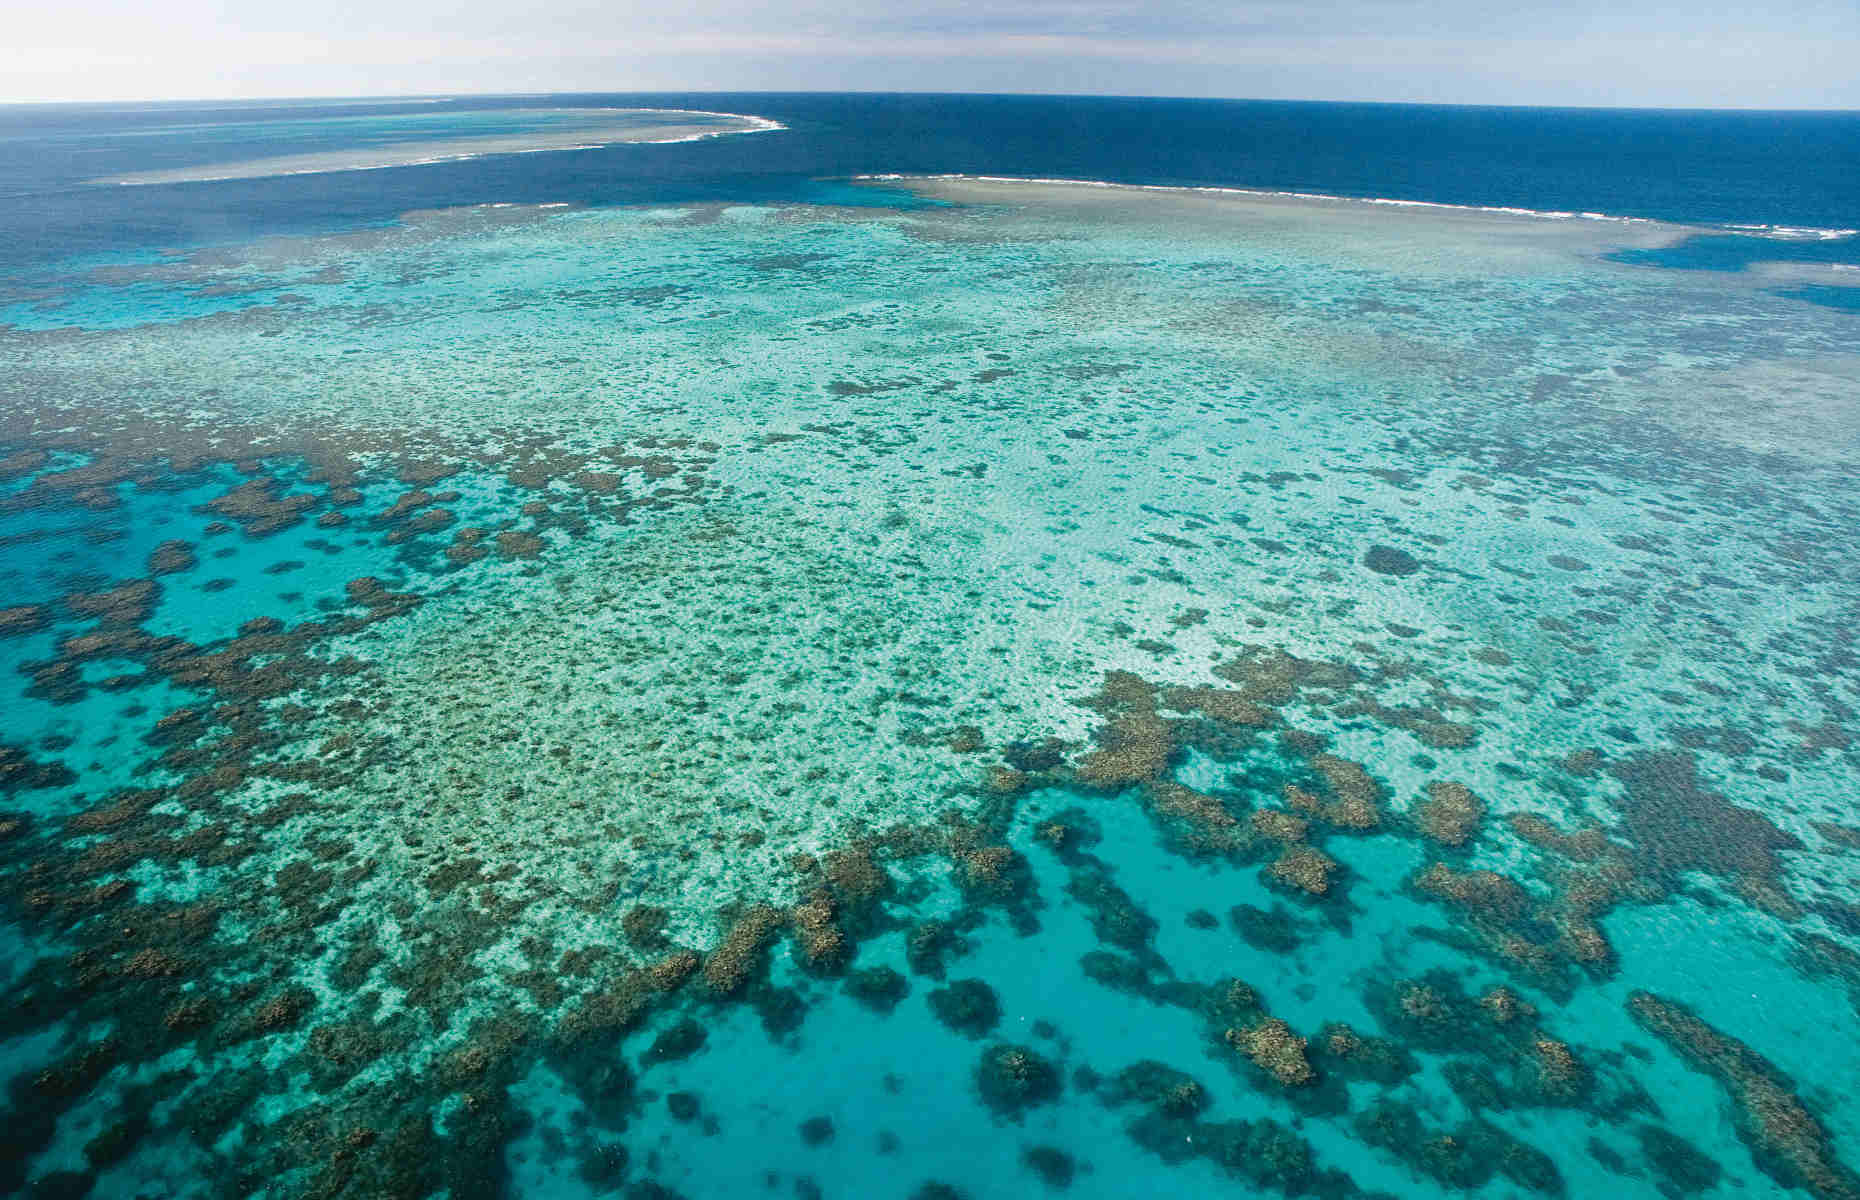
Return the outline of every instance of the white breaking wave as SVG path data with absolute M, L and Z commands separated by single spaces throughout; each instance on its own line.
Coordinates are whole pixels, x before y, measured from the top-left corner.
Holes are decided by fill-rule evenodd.
M 1860 229 L 1829 229 L 1809 227 L 1797 227 L 1762 224 L 1729 224 L 1723 227 L 1743 234 L 1780 240 L 1799 240 L 1822 241 L 1840 240 L 1860 234 Z
M 652 144 L 667 144 L 739 133 L 749 133 L 785 130 L 787 126 L 776 120 L 751 114 L 730 113 L 711 110 L 668 109 L 623 109 L 615 111 L 631 113 L 645 113 L 723 117 L 746 122 L 752 127 L 746 129 L 739 129 L 708 131 Z

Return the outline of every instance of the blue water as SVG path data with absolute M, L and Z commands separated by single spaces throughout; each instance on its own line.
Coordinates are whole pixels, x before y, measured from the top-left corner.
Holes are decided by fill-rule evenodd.
M 653 93 L 451 99 L 433 103 L 9 106 L 0 109 L 0 265 L 12 270 L 76 253 L 112 253 L 285 231 L 317 231 L 390 220 L 409 210 L 456 204 L 565 201 L 587 205 L 664 201 L 847 198 L 831 181 L 868 173 L 970 173 L 1272 189 L 1646 217 L 1686 223 L 1848 229 L 1860 225 L 1860 114 L 1508 108 L 1086 97 Z M 357 175 L 224 182 L 204 196 L 197 185 L 129 193 L 79 186 L 101 176 L 279 151 L 278 123 L 298 123 L 290 151 L 364 144 L 369 137 L 344 124 L 368 116 L 425 124 L 446 113 L 466 114 L 464 132 L 486 127 L 489 111 L 544 105 L 691 108 L 764 114 L 790 127 L 781 139 L 725 138 L 665 156 L 625 146 L 524 159 L 510 156 Z
M 42 1196 L 669 1197 L 1614 1196 L 1634 1200 L 1860 1197 L 1860 494 L 1860 117 L 1023 97 L 607 94 L 599 96 L 0 109 L 0 1193 Z M 533 110 L 612 105 L 757 114 L 782 130 L 347 172 L 145 186 L 87 184 L 109 176 L 549 127 Z

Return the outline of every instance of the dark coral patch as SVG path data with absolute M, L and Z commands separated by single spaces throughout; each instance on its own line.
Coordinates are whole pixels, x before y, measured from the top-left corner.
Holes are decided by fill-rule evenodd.
M 891 967 L 879 966 L 853 971 L 848 975 L 843 985 L 845 991 L 864 1007 L 879 1013 L 889 1013 L 910 991 L 909 979 Z
M 192 569 L 199 562 L 190 544 L 183 540 L 173 539 L 161 543 L 151 552 L 147 564 L 149 575 L 154 576 L 183 572 Z
M 1070 1186 L 1077 1171 L 1077 1164 L 1071 1155 L 1055 1147 L 1042 1145 L 1029 1147 L 1022 1153 L 1022 1163 L 1048 1187 L 1057 1190 L 1064 1190 Z
M 928 998 L 932 1011 L 940 1022 L 953 1031 L 972 1037 L 981 1037 L 992 1031 L 999 1024 L 1001 1013 L 999 1002 L 994 990 L 980 979 L 954 980 L 945 987 L 933 990 Z
M 1642 870 L 1673 888 L 1681 872 L 1701 869 L 1719 878 L 1779 887 L 1784 868 L 1780 852 L 1803 849 L 1799 840 L 1752 809 L 1734 804 L 1718 793 L 1708 790 L 1698 776 L 1696 760 L 1689 752 L 1667 751 L 1641 754 L 1614 764 L 1611 769 L 1624 786 L 1622 831 L 1632 843 Z
M 1743 1043 L 1705 1023 L 1684 1006 L 1642 990 L 1629 996 L 1628 1013 L 1644 1028 L 1662 1040 L 1688 1063 L 1718 1080 L 1734 1103 L 1738 1133 L 1752 1151 L 1760 1167 L 1786 1186 L 1802 1188 L 1820 1200 L 1857 1200 L 1860 1196 L 1860 1178 L 1839 1159 L 1832 1136 L 1796 1095 L 1790 1082 L 1774 1065 Z
M 1374 544 L 1364 555 L 1363 566 L 1377 573 L 1392 576 L 1408 576 L 1418 572 L 1422 565 L 1416 557 L 1405 551 L 1382 544 Z
M 1057 1101 L 1063 1087 L 1059 1071 L 1055 1065 L 1029 1047 L 1007 1044 L 995 1044 L 984 1051 L 975 1073 L 976 1086 L 984 1102 L 996 1113 L 1017 1121 L 1027 1109 Z
M 18 791 L 46 789 L 69 786 L 77 781 L 77 776 L 61 763 L 36 760 L 20 747 L 0 745 L 0 794 L 11 794 Z
M 647 1065 L 682 1060 L 698 1052 L 705 1044 L 707 1036 L 703 1027 L 694 1020 L 687 1018 L 675 1023 L 660 1033 L 648 1048 L 642 1060 Z
M 22 636 L 45 628 L 49 622 L 46 610 L 39 605 L 17 605 L 0 609 L 0 637 Z

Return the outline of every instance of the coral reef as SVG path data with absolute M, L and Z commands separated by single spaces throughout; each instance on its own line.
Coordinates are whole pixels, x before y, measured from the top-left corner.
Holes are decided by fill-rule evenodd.
M 1242 692 L 1231 689 L 1204 686 L 1200 687 L 1171 687 L 1163 690 L 1160 703 L 1162 707 L 1175 711 L 1193 711 L 1227 725 L 1251 729 L 1263 729 L 1271 726 L 1278 719 L 1273 709 L 1250 699 Z
M 311 493 L 282 493 L 284 483 L 269 475 L 259 475 L 208 502 L 208 510 L 241 526 L 246 536 L 258 538 L 273 535 L 300 523 L 308 511 L 319 506 L 319 498 Z
M 39 605 L 14 605 L 0 610 L 0 637 L 18 637 L 46 628 L 49 623 L 49 617 L 44 607 Z
M 642 1064 L 648 1066 L 687 1058 L 699 1051 L 708 1039 L 703 1026 L 693 1019 L 684 1018 L 669 1026 L 655 1038 L 642 1057 Z
M 906 943 L 907 962 L 912 972 L 940 980 L 946 975 L 945 957 L 961 954 L 966 949 L 966 944 L 958 931 L 947 922 L 939 920 L 929 920 L 913 926 L 908 932 Z
M 1165 778 L 1154 781 L 1145 788 L 1144 797 L 1151 814 L 1168 832 L 1172 844 L 1182 852 L 1195 856 L 1233 855 L 1250 850 L 1252 842 L 1247 826 L 1226 809 L 1220 800 Z
M 1636 1022 L 1665 1043 L 1684 1060 L 1718 1080 L 1734 1103 L 1739 1133 L 1762 1167 L 1785 1186 L 1802 1188 L 1820 1200 L 1853 1200 L 1860 1195 L 1860 1178 L 1839 1159 L 1831 1136 L 1793 1091 L 1789 1082 L 1766 1060 L 1743 1043 L 1715 1029 L 1682 1006 L 1643 990 L 1630 994 L 1627 1009 Z
M 1427 784 L 1427 798 L 1416 806 L 1415 819 L 1425 836 L 1442 845 L 1457 849 L 1465 846 L 1477 833 L 1485 811 L 1484 805 L 1465 784 L 1449 781 L 1436 781 Z
M 964 889 L 973 897 L 993 901 L 1011 900 L 1024 892 L 1028 884 L 1026 864 L 1018 853 L 1007 846 L 995 845 L 975 848 L 963 852 L 959 858 Z
M 1026 1167 L 1050 1189 L 1063 1190 L 1070 1186 L 1078 1170 L 1078 1165 L 1071 1155 L 1055 1146 L 1030 1146 L 1022 1152 L 1021 1160 Z
M 1158 928 L 1156 920 L 1141 909 L 1129 895 L 1114 882 L 1107 867 L 1096 859 L 1085 858 L 1071 871 L 1066 890 L 1088 913 L 1093 931 L 1101 943 L 1134 953 L 1141 958 L 1154 958 L 1152 943 Z
M 1313 1082 L 1316 1076 L 1305 1054 L 1306 1039 L 1296 1034 L 1287 1023 L 1278 1018 L 1269 1018 L 1247 1029 L 1229 1029 L 1224 1036 L 1230 1044 L 1281 1084 L 1288 1087 L 1302 1086 Z
M 1093 399 L 1132 364 L 956 335 L 964 359 L 880 377 L 840 362 L 720 423 L 731 450 L 666 433 L 708 419 L 691 381 L 586 367 L 625 398 L 525 387 L 527 345 L 513 339 L 433 430 L 333 386 L 305 412 L 241 426 L 202 383 L 144 403 L 33 399 L 79 352 L 122 351 L 109 385 L 146 366 L 129 351 L 220 329 L 224 348 L 300 321 L 285 302 L 164 330 L 0 336 L 31 373 L 3 387 L 0 516 L 73 522 L 45 544 L 85 546 L 0 612 L 23 703 L 49 723 L 1 746 L 3 901 L 28 935 L 0 1032 L 51 1050 L 15 1084 L 0 1190 L 80 1191 L 162 1155 L 213 1155 L 228 1194 L 276 1186 L 303 1195 L 496 1195 L 531 1137 L 607 1193 L 668 1196 L 681 1139 L 746 1135 L 735 1085 L 714 1090 L 705 1072 L 741 1071 L 735 1037 L 768 1038 L 770 1055 L 826 1054 L 817 1005 L 860 1027 L 910 994 L 900 967 L 941 982 L 967 959 L 1010 998 L 1027 996 L 995 938 L 1024 935 L 1026 959 L 1112 988 L 1025 1026 L 1028 1045 L 988 1044 L 951 1122 L 1100 1100 L 1161 1163 L 1206 1161 L 1249 1190 L 1332 1197 L 1361 1194 L 1284 1123 L 1205 1120 L 1216 1100 L 1197 1078 L 1153 1060 L 1095 1077 L 1114 1021 L 1200 1030 L 1209 1068 L 1327 1148 L 1353 1131 L 1433 1187 L 1560 1190 L 1558 1165 L 1502 1129 L 1538 1106 L 1584 1109 L 1619 1162 L 1683 1193 L 1746 1180 L 1657 1124 L 1653 1098 L 1631 1094 L 1638 1042 L 1602 1050 L 1558 1003 L 1622 964 L 1600 929 L 1611 909 L 1684 893 L 1749 903 L 1846 940 L 1854 915 L 1800 860 L 1851 848 L 1815 806 L 1846 746 L 1848 650 L 1806 617 L 1735 653 L 1789 664 L 1748 684 L 1703 657 L 1633 661 L 1607 628 L 1698 621 L 1721 637 L 1769 583 L 1730 565 L 1719 491 L 1672 490 L 1660 565 L 1741 577 L 1658 589 L 1620 530 L 1646 523 L 1571 438 L 1552 473 L 1466 429 L 1403 428 L 1416 449 L 1337 450 L 1350 467 L 1254 454 L 1295 430 L 1262 402 L 1242 444 L 1171 441 L 1164 471 L 1130 437 L 1154 431 Z M 1831 1136 L 1774 1066 L 1665 1001 L 1635 999 L 1636 1019 L 1726 1088 L 1765 1167 L 1822 1195 L 1854 1194 Z M 1028 480 L 1053 471 L 1041 553 L 975 567 L 976 490 L 1000 484 L 996 437 Z M 989 982 L 955 978 L 887 1026 L 970 1055 L 1009 1026 Z M 976 272 L 1076 325 L 1094 301 L 1083 277 L 1024 290 L 1030 249 L 969 230 L 995 259 Z M 665 305 L 663 324 L 614 337 L 647 365 L 699 331 L 678 263 L 623 303 Z M 830 327 L 889 342 L 893 310 L 840 300 L 817 321 L 757 320 L 828 344 Z M 1313 307 L 1301 317 L 1315 345 L 1434 370 L 1414 343 L 1346 341 Z M 1325 997 L 1367 975 L 1356 937 L 1382 954 L 1365 1000 L 1380 1035 L 1325 1019 Z M 977 423 L 943 461 L 915 453 L 921 406 Z M 999 385 L 1010 361 L 1050 413 L 1081 410 L 1032 438 Z M 1799 567 L 1816 549 L 1780 535 L 1763 569 L 1804 597 L 1827 593 Z M 576 1098 L 561 1129 L 512 1089 L 538 1067 Z M 1026 1170 L 1058 1189 L 1084 1171 L 1076 1146 L 1025 1146 Z M 401 311 L 338 304 L 344 341 L 394 337 Z M 1198 954 L 1298 998 L 1302 1034 Z M 812 257 L 758 246 L 762 288 L 798 287 Z M 853 1116 L 835 1107 L 842 1131 L 797 1196 L 833 1191 L 825 1162 L 853 1150 Z M 873 1085 L 933 1107 L 884 1045 Z M 1118 468 L 1154 474 L 1104 487 L 1083 451 L 1116 448 Z M 902 222 L 907 240 L 958 236 L 941 211 Z M 832 490 L 789 505 L 783 494 L 812 471 Z M 1362 522 L 1337 546 L 1337 487 Z M 1084 919 L 1096 949 L 1047 940 Z M 725 334 L 700 339 L 722 365 L 742 350 Z M 833 1137 L 824 1115 L 797 1127 L 808 1145 Z M 652 521 L 716 497 L 705 519 Z M 157 493 L 187 497 L 145 529 Z M 1637 1125 L 1645 1168 L 1613 1136 Z M 771 1119 L 790 1140 L 808 1106 Z M 1496 556 L 1528 544 L 1530 570 Z
M 1405 576 L 1414 574 L 1421 570 L 1422 563 L 1411 554 L 1401 549 L 1381 544 L 1374 544 L 1366 551 L 1362 560 L 1365 567 L 1376 573 L 1392 576 Z
M 1302 936 L 1302 927 L 1297 919 L 1282 906 L 1276 904 L 1270 911 L 1251 905 L 1240 905 L 1230 910 L 1229 918 L 1236 932 L 1250 945 L 1258 949 L 1278 954 L 1290 954 L 1298 949 Z
M 1287 784 L 1285 797 L 1288 806 L 1344 830 L 1362 832 L 1376 829 L 1382 822 L 1382 788 L 1360 764 L 1326 753 L 1319 753 L 1311 758 L 1311 765 L 1323 781 L 1323 794 L 1316 794 L 1294 784 Z
M 835 923 L 836 908 L 831 894 L 824 890 L 816 892 L 806 903 L 794 907 L 790 913 L 790 919 L 799 940 L 802 957 L 810 969 L 823 973 L 836 971 L 844 966 L 850 954 L 847 938 Z
M 993 989 L 980 979 L 952 980 L 947 986 L 932 990 L 928 996 L 928 1002 L 937 1019 L 946 1027 L 967 1037 L 981 1037 L 993 1031 L 999 1023 L 1001 1014 L 999 1001 Z
M 1101 1099 L 1111 1106 L 1137 1101 L 1173 1118 L 1193 1118 L 1207 1108 L 1211 1099 L 1202 1084 L 1189 1074 L 1152 1060 L 1145 1060 L 1133 1064 L 1119 1072 L 1110 1085 L 1101 1091 Z
M 1158 779 L 1177 756 L 1177 738 L 1174 726 L 1157 713 L 1157 688 L 1135 675 L 1124 671 L 1108 671 L 1099 693 L 1081 702 L 1107 718 L 1094 735 L 1098 746 L 1077 764 L 1077 778 L 1086 785 L 1103 788 L 1119 788 Z
M 622 930 L 630 943 L 641 949 L 654 949 L 662 946 L 666 943 L 665 932 L 669 914 L 663 906 L 647 905 L 635 905 L 624 914 L 621 923 Z
M 1360 1034 L 1345 1023 L 1332 1023 L 1323 1027 L 1314 1043 L 1308 1046 L 1309 1053 L 1318 1060 L 1325 1074 L 1351 1079 L 1367 1079 L 1386 1086 L 1398 1084 L 1418 1070 L 1419 1063 L 1404 1047 L 1388 1039 Z
M 860 1003 L 875 1012 L 888 1013 L 909 993 L 909 981 L 905 976 L 890 967 L 877 966 L 852 971 L 846 976 L 843 988 Z
M 1636 1128 L 1636 1136 L 1647 1163 L 1652 1167 L 1665 1195 L 1676 1197 L 1696 1195 L 1707 1192 L 1717 1187 L 1723 1175 L 1720 1165 L 1682 1137 L 1660 1126 L 1644 1123 Z
M 1323 897 L 1330 893 L 1339 865 L 1335 859 L 1312 847 L 1300 846 L 1287 851 L 1268 865 L 1267 872 L 1271 880 L 1314 897 Z
M 171 539 L 158 544 L 148 557 L 147 567 L 150 577 L 178 573 L 193 569 L 199 563 L 192 546 L 184 540 Z
M 716 947 L 704 960 L 700 978 L 714 995 L 728 996 L 740 990 L 749 977 L 760 968 L 768 942 L 785 922 L 784 913 L 770 906 L 758 905 L 750 908 L 727 932 Z
M 984 1049 L 975 1073 L 975 1082 L 982 1101 L 998 1115 L 1018 1122 L 1027 1109 L 1054 1102 L 1059 1098 L 1063 1087 L 1059 1071 L 1051 1062 L 1027 1046 L 999 1043 Z
M 21 747 L 0 744 L 0 794 L 10 795 L 16 792 L 66 787 L 77 782 L 77 776 L 61 763 L 36 761 Z M 24 828 L 24 817 L 15 817 L 14 832 Z
M 1781 901 L 1782 852 L 1802 849 L 1802 842 L 1752 809 L 1729 802 L 1721 795 L 1706 789 L 1698 776 L 1696 758 L 1690 753 L 1671 751 L 1635 755 L 1609 767 L 1623 785 L 1621 833 L 1633 848 L 1640 871 L 1672 888 L 1677 887 L 1679 875 L 1688 870 L 1703 870 L 1726 880 L 1748 884 Z

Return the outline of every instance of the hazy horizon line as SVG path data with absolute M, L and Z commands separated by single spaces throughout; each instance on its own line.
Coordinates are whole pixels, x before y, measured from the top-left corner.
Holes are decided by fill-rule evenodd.
M 827 89 L 655 89 L 602 91 L 475 91 L 292 94 L 228 96 L 127 97 L 103 99 L 0 99 L 0 108 L 93 108 L 130 105 L 254 105 L 348 101 L 408 102 L 539 97 L 666 96 L 907 96 L 1032 97 L 1054 99 L 1194 101 L 1228 103 L 1372 105 L 1392 107 L 1506 109 L 1545 111 L 1572 110 L 1605 112 L 1782 113 L 1860 115 L 1860 108 L 1809 106 L 1602 105 L 1598 104 L 1500 103 L 1435 100 L 1390 100 L 1349 97 L 1305 96 L 1295 97 L 1068 91 L 1060 90 L 902 90 L 859 88 Z

